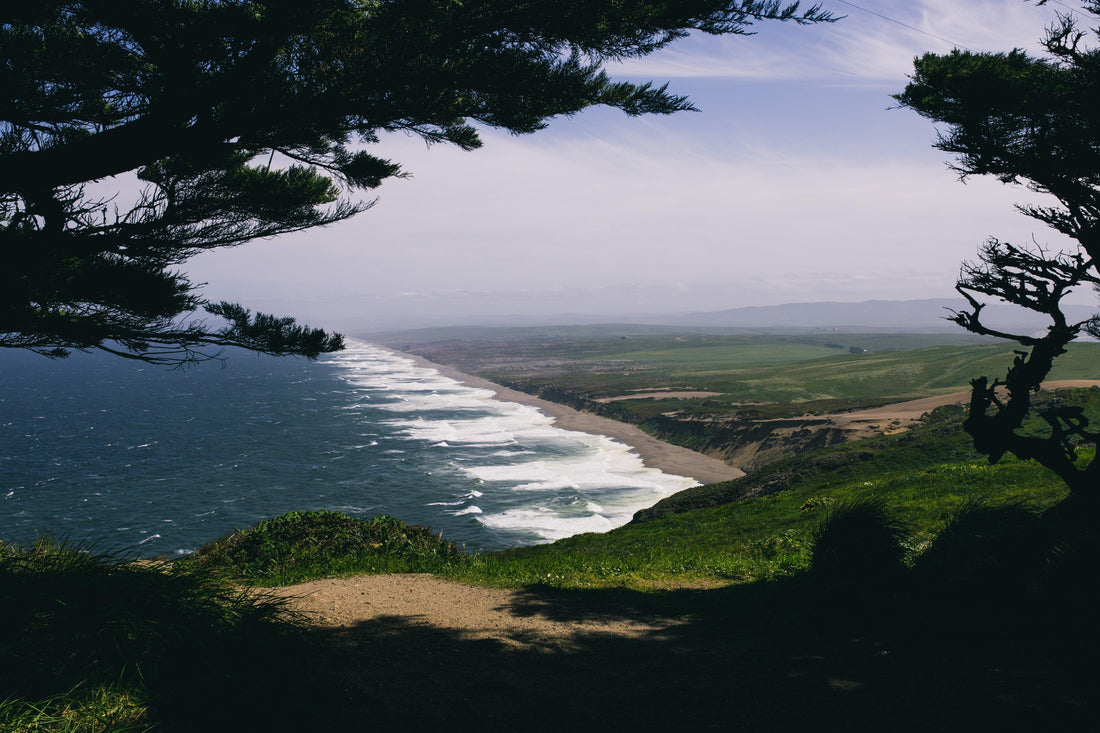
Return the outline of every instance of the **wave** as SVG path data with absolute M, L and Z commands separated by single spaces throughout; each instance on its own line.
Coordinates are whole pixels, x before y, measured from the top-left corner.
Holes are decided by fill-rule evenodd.
M 40 531 L 90 541 L 108 536 L 149 556 L 202 545 L 234 530 L 287 511 L 321 509 L 392 515 L 431 528 L 472 549 L 491 550 L 549 540 L 583 531 L 602 531 L 629 521 L 633 512 L 696 482 L 647 468 L 629 446 L 609 438 L 562 430 L 535 407 L 497 400 L 492 389 L 472 388 L 398 353 L 352 340 L 345 351 L 313 362 L 246 357 L 232 358 L 226 371 L 198 369 L 184 373 L 136 372 L 105 358 L 82 356 L 49 376 L 36 361 L 4 368 L 14 401 L 0 426 L 0 442 L 7 446 L 0 475 L 0 537 L 31 543 Z
M 605 531 L 629 522 L 634 513 L 671 494 L 698 484 L 695 480 L 646 467 L 633 448 L 613 438 L 556 428 L 551 418 L 532 406 L 497 400 L 492 390 L 470 387 L 396 353 L 355 341 L 342 360 L 351 373 L 347 383 L 371 394 L 369 402 L 382 413 L 402 417 L 382 418 L 379 423 L 407 442 L 419 445 L 418 457 L 431 462 L 432 449 L 451 448 L 445 469 L 477 483 L 479 505 L 450 513 L 454 516 L 475 515 L 481 526 L 512 537 L 514 543 L 549 541 L 580 532 Z M 438 498 L 427 505 L 444 507 L 460 504 Z M 455 451 L 466 451 L 457 461 Z M 369 401 L 358 397 L 361 406 Z

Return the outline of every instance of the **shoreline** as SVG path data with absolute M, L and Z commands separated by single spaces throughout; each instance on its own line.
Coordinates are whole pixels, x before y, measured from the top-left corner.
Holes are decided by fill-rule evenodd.
M 494 399 L 522 404 L 535 407 L 554 420 L 554 425 L 562 429 L 609 437 L 624 443 L 641 458 L 644 465 L 668 474 L 689 477 L 703 484 L 725 481 L 745 475 L 742 470 L 704 454 L 654 438 L 633 425 L 588 413 L 497 384 L 483 378 L 464 373 L 453 367 L 428 360 L 420 356 L 388 347 L 383 347 L 414 361 L 419 366 L 432 369 L 447 377 L 471 387 L 490 390 L 495 393 Z

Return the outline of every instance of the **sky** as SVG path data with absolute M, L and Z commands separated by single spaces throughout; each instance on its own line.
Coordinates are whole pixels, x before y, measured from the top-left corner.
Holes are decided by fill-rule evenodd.
M 532 321 L 587 321 L 801 302 L 951 297 L 959 267 L 989 237 L 1067 246 L 1058 236 L 1015 211 L 1013 203 L 1040 200 L 1027 190 L 977 178 L 963 184 L 947 167 L 948 155 L 933 148 L 934 124 L 894 105 L 890 95 L 904 89 L 915 55 L 961 47 L 976 51 L 1039 50 L 1037 42 L 1057 12 L 1069 13 L 1073 0 L 1041 6 L 1021 0 L 826 0 L 822 4 L 844 20 L 813 26 L 762 22 L 749 37 L 691 36 L 650 57 L 607 66 L 614 78 L 663 83 L 689 97 L 701 111 L 638 118 L 602 108 L 555 120 L 543 131 L 524 137 L 485 129 L 482 149 L 467 152 L 396 134 L 384 138 L 371 152 L 401 162 L 412 177 L 383 184 L 372 209 L 337 225 L 197 256 L 185 268 L 207 296 L 349 332 L 466 323 L 507 315 Z

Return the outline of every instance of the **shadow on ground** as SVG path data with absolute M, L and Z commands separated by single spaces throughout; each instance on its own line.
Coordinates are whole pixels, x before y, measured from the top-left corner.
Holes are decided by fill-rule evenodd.
M 349 695 L 335 724 L 352 725 L 368 722 L 402 727 L 486 730 L 632 729 L 637 730 L 957 730 L 1089 730 L 1095 723 L 1093 655 L 1071 634 L 1069 639 L 1056 628 L 1030 629 L 1026 639 L 1008 618 L 981 621 L 992 609 L 957 617 L 951 609 L 899 608 L 900 598 L 840 599 L 796 581 L 766 589 L 731 589 L 665 596 L 657 603 L 686 616 L 679 625 L 641 639 L 589 634 L 559 645 L 532 643 L 519 647 L 496 641 L 474 640 L 400 618 L 385 618 L 331 635 L 339 681 Z M 622 593 L 575 593 L 530 589 L 516 611 L 581 621 L 595 615 L 607 619 L 611 602 L 631 618 L 651 618 L 655 599 Z
M 96 639 L 117 621 L 95 615 L 98 599 L 149 590 L 130 581 L 112 590 L 110 572 L 65 596 L 73 578 L 59 577 L 41 609 L 5 613 L 23 626 L 0 629 L 0 646 L 5 654 L 0 699 L 11 691 L 42 696 L 62 692 L 93 674 L 109 679 L 134 673 L 130 660 L 141 659 L 140 676 L 155 702 L 150 721 L 158 731 L 448 730 L 507 731 L 610 730 L 880 731 L 1095 730 L 1097 707 L 1097 544 L 1094 530 L 1051 533 L 1049 524 L 1004 512 L 971 520 L 971 528 L 941 535 L 913 567 L 899 567 L 811 573 L 785 580 L 700 591 L 559 590 L 532 586 L 519 595 L 511 612 L 577 623 L 596 619 L 661 620 L 663 630 L 634 637 L 585 632 L 563 640 L 529 636 L 486 640 L 403 617 L 385 617 L 345 629 L 272 627 L 263 619 L 207 635 L 203 612 L 160 618 L 155 607 L 143 612 L 142 623 L 169 630 L 156 653 L 111 651 L 121 636 L 101 645 Z M 7 604 L 26 599 L 9 585 L 2 594 Z M 70 611 L 59 617 L 54 608 L 62 597 Z M 142 582 L 162 583 L 155 574 L 143 574 Z

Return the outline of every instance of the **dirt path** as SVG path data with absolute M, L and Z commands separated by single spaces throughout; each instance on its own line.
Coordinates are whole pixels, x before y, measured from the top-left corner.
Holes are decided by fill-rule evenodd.
M 969 635 L 928 631 L 921 615 L 896 623 L 867 609 L 861 596 L 848 603 L 841 593 L 809 598 L 796 587 L 761 595 L 739 586 L 678 591 L 661 599 L 659 616 L 651 600 L 624 590 L 555 591 L 545 588 L 506 590 L 475 587 L 422 575 L 382 575 L 312 582 L 279 590 L 313 621 L 303 672 L 320 680 L 307 699 L 288 691 L 286 700 L 265 699 L 265 707 L 284 705 L 310 723 L 278 730 L 403 730 L 535 733 L 570 731 L 747 731 L 773 733 L 807 730 L 891 731 L 921 733 L 931 730 L 1092 730 L 1095 722 L 1091 678 L 1051 667 L 1048 646 L 1015 648 L 1016 635 L 996 631 L 968 645 Z M 951 618 L 939 621 L 954 632 Z
M 467 640 L 494 640 L 512 648 L 566 646 L 578 636 L 597 634 L 634 638 L 664 630 L 672 626 L 668 620 L 638 620 L 611 613 L 588 615 L 582 620 L 561 620 L 561 609 L 555 609 L 554 615 L 533 611 L 525 594 L 520 591 L 483 587 L 448 581 L 427 574 L 392 574 L 320 580 L 273 590 L 274 595 L 290 599 L 290 606 L 319 627 L 349 629 L 383 619 L 402 618 L 407 624 L 449 631 Z
M 886 405 L 880 407 L 834 415 L 830 418 L 837 426 L 845 428 L 857 428 L 859 423 L 886 423 L 898 421 L 898 429 L 905 429 L 908 424 L 920 419 L 924 414 L 938 407 L 955 404 L 964 404 L 970 400 L 970 391 L 962 391 Z M 1086 388 L 1100 385 L 1100 380 L 1058 380 L 1043 383 L 1044 389 L 1075 388 Z
M 632 394 L 601 398 L 598 398 L 594 401 L 604 404 L 621 401 L 644 399 L 675 399 L 702 398 L 716 396 L 721 396 L 724 394 L 719 392 L 697 391 L 642 391 Z

